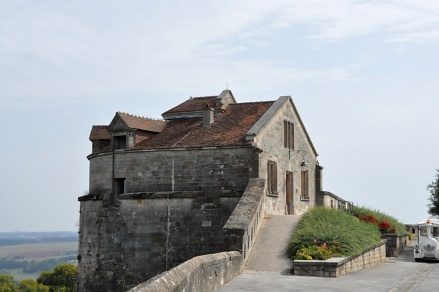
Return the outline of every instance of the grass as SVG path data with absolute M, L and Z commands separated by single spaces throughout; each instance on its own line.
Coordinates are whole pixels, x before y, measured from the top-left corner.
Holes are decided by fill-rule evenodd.
M 357 218 L 344 212 L 334 209 L 330 209 L 322 207 L 315 207 L 305 214 L 301 218 L 290 242 L 288 252 L 290 257 L 295 258 L 297 252 L 310 247 L 323 245 L 330 250 L 333 256 L 351 256 L 359 254 L 365 250 L 373 247 L 380 242 L 381 238 L 380 232 L 374 225 L 361 221 Z
M 16 261 L 19 262 L 30 262 L 34 261 L 41 266 L 34 268 L 39 270 L 28 272 L 23 271 L 23 268 L 7 268 L 3 265 L 0 265 L 0 274 L 11 274 L 18 280 L 27 279 L 31 278 L 36 279 L 43 270 L 51 269 L 52 267 L 60 262 L 66 262 L 62 260 L 72 256 L 76 257 L 78 248 L 78 242 L 40 242 L 36 243 L 29 243 L 9 245 L 0 245 L 0 264 L 2 264 L 2 260 Z M 47 265 L 44 269 L 39 267 L 46 264 L 45 261 L 49 262 L 53 259 L 53 266 L 51 263 L 47 263 Z
M 10 245 L 0 246 L 0 258 L 12 259 L 15 258 L 27 259 L 38 260 L 38 258 L 43 258 L 45 259 L 57 256 L 62 256 L 74 254 L 77 254 L 78 248 L 78 242 L 48 242 L 46 243 L 28 243 L 24 244 Z
M 403 235 L 407 234 L 406 228 L 404 224 L 400 223 L 397 219 L 378 210 L 376 210 L 364 207 L 360 207 L 354 206 L 353 211 L 353 215 L 357 217 L 362 216 L 366 216 L 371 215 L 376 218 L 378 222 L 382 222 L 383 220 L 389 222 L 395 229 L 395 233 L 398 235 Z

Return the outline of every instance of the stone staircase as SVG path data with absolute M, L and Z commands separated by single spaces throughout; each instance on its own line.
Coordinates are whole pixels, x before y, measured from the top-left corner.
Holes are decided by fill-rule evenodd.
M 292 267 L 292 261 L 287 257 L 286 252 L 287 247 L 292 234 L 300 217 L 299 215 L 266 215 L 264 219 L 260 230 L 257 236 L 255 244 L 244 268 L 244 271 L 248 272 L 255 271 L 265 271 L 278 272 L 282 274 L 289 274 Z

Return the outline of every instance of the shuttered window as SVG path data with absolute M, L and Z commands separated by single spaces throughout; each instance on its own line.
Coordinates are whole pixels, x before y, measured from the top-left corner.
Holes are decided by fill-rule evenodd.
M 126 149 L 127 147 L 127 139 L 126 135 L 121 135 L 119 136 L 113 136 L 113 149 Z
M 284 146 L 285 148 L 294 149 L 294 124 L 290 122 L 286 121 L 284 121 Z
M 116 195 L 119 195 L 125 193 L 125 178 L 115 178 L 114 181 L 115 187 L 115 191 Z
M 277 194 L 277 166 L 276 162 L 272 161 L 268 161 L 267 164 L 267 189 L 269 194 Z
M 309 174 L 308 170 L 304 170 L 306 171 L 301 171 L 301 199 L 304 200 L 309 200 Z

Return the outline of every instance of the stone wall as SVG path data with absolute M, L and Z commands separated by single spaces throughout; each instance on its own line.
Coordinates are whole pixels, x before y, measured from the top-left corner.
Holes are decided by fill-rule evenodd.
M 154 276 L 198 255 L 214 253 L 229 250 L 223 243 L 224 239 L 222 229 L 240 198 L 241 193 L 224 192 L 213 195 L 202 192 L 144 193 L 124 194 L 118 200 L 113 201 L 104 196 L 89 196 L 81 198 L 80 209 L 80 229 L 78 291 L 124 291 Z
M 154 151 L 140 150 L 118 150 L 89 156 L 90 164 L 90 181 L 89 192 L 95 194 L 113 193 L 113 178 L 125 178 L 125 193 L 138 192 L 197 191 L 226 190 L 244 191 L 250 178 L 258 177 L 258 151 L 251 147 L 236 147 L 222 148 L 213 147 L 211 148 L 183 149 L 175 149 Z
M 294 260 L 293 266 L 294 275 L 327 277 L 338 277 L 342 275 L 354 272 L 377 264 L 383 262 L 386 258 L 386 240 L 383 240 L 381 243 L 374 247 L 357 256 L 341 258 L 333 258 L 326 260 Z
M 244 263 L 247 259 L 253 246 L 262 223 L 265 212 L 264 196 L 265 192 L 265 179 L 251 179 L 243 195 L 223 228 L 225 243 L 228 250 L 235 250 L 242 253 Z
M 338 209 L 350 213 L 352 212 L 353 205 L 354 204 L 350 202 L 345 200 L 330 192 L 324 191 L 319 191 L 317 195 L 317 199 L 316 201 L 317 205 L 322 206 L 329 208 Z
M 277 165 L 277 193 L 274 195 L 268 195 L 266 199 L 266 210 L 268 214 L 286 214 L 286 172 L 293 172 L 294 187 L 293 196 L 294 214 L 302 214 L 315 205 L 316 193 L 316 186 L 315 177 L 317 160 L 312 148 L 307 139 L 304 128 L 302 127 L 299 116 L 289 101 L 283 103 L 278 110 L 274 114 L 254 140 L 254 144 L 259 148 L 263 150 L 259 157 L 259 177 L 267 179 L 267 160 L 275 161 Z M 294 150 L 289 149 L 284 147 L 284 120 L 294 124 Z M 309 200 L 301 199 L 301 170 L 308 170 L 309 176 Z M 307 164 L 306 167 L 300 167 L 303 158 L 301 154 L 295 150 L 302 150 L 306 152 L 305 158 Z
M 403 235 L 399 236 L 395 234 L 384 234 L 383 233 L 382 238 L 387 240 L 386 247 L 386 256 L 389 257 L 397 257 L 401 254 L 403 250 L 407 245 L 407 235 Z
M 129 292 L 159 292 L 200 291 L 207 292 L 214 291 L 218 288 L 239 275 L 241 271 L 242 259 L 240 252 L 233 251 L 231 252 L 225 252 L 200 256 L 191 259 L 168 271 L 156 276 L 148 281 L 133 288 Z

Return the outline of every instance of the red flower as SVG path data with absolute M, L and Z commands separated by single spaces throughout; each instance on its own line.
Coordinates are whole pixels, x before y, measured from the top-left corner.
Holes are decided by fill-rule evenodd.
M 358 218 L 363 221 L 376 225 L 378 225 L 378 220 L 372 215 L 360 215 Z
M 393 227 L 391 223 L 390 223 L 385 220 L 383 220 L 378 226 L 381 232 L 392 233 L 392 230 L 394 233 L 395 228 Z

